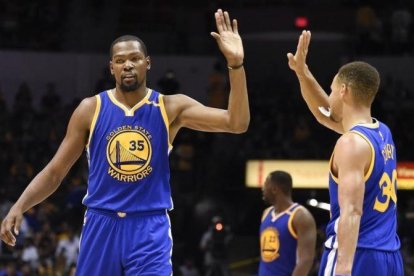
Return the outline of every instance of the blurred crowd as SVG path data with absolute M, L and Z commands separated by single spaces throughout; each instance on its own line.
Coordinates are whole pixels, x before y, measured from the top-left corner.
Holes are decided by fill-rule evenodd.
M 169 44 L 158 48 L 166 51 L 160 54 L 178 53 L 183 54 L 195 54 L 200 53 L 200 46 L 212 43 L 208 35 L 195 38 L 194 30 L 189 25 L 187 15 L 197 11 L 201 17 L 205 17 L 205 26 L 207 35 L 213 28 L 212 12 L 218 8 L 230 9 L 235 12 L 245 9 L 253 10 L 290 7 L 304 13 L 303 8 L 309 8 L 314 14 L 319 12 L 313 8 L 318 5 L 322 6 L 323 14 L 333 14 L 340 11 L 345 12 L 347 21 L 327 19 L 328 24 L 318 24 L 307 26 L 314 31 L 334 31 L 345 32 L 352 40 L 352 46 L 357 54 L 390 54 L 413 53 L 414 37 L 414 21 L 413 17 L 414 5 L 412 1 L 404 0 L 393 1 L 379 0 L 315 0 L 311 1 L 299 0 L 263 0 L 259 1 L 249 0 L 232 0 L 211 1 L 195 4 L 191 1 L 170 1 L 166 0 L 144 1 L 139 3 L 139 8 L 136 1 L 130 0 L 121 1 L 119 5 L 111 6 L 109 1 L 93 1 L 83 2 L 78 0 L 60 1 L 46 0 L 25 1 L 21 0 L 13 1 L 0 0 L 0 8 L 4 16 L 0 17 L 0 47 L 10 49 L 61 51 L 91 50 L 84 41 L 85 49 L 81 49 L 79 45 L 72 44 L 67 41 L 73 39 L 70 24 L 79 19 L 70 16 L 77 16 L 73 9 L 80 12 L 89 18 L 93 18 L 96 24 L 108 19 L 103 15 L 109 11 L 112 16 L 119 18 L 113 31 L 112 37 L 117 36 L 117 32 L 136 31 L 139 26 L 139 32 L 147 34 L 152 32 L 157 38 L 152 35 L 144 35 L 145 40 L 163 41 L 163 37 L 168 37 Z M 208 54 L 215 51 L 215 47 L 206 47 L 203 54 Z M 285 31 L 296 31 L 294 24 L 288 24 Z M 260 13 L 255 15 L 251 20 L 260 20 Z M 244 30 L 258 32 L 245 25 Z M 107 51 L 106 47 L 94 50 Z M 272 31 L 270 28 L 261 31 Z M 193 39 L 202 40 L 198 43 Z M 242 21 L 248 18 L 238 18 Z M 200 45 L 192 48 L 191 45 Z M 136 16 L 137 11 L 141 12 Z
M 276 86 L 273 73 L 261 79 L 249 82 L 251 121 L 248 132 L 242 135 L 204 133 L 182 130 L 176 138 L 170 158 L 171 172 L 171 184 L 174 202 L 174 210 L 171 215 L 174 244 L 173 262 L 175 275 L 192 276 L 202 275 L 235 260 L 250 258 L 250 266 L 241 267 L 239 271 L 247 271 L 246 275 L 253 275 L 257 271 L 258 241 L 258 230 L 261 213 L 264 207 L 259 189 L 247 189 L 244 185 L 245 162 L 250 159 L 328 159 L 338 136 L 318 125 L 301 98 L 295 78 L 279 78 Z M 34 91 L 26 83 L 22 82 L 13 104 L 7 104 L 3 96 L 8 91 L 0 91 L 0 218 L 3 218 L 30 181 L 52 158 L 64 136 L 69 118 L 80 99 L 64 104 L 57 91 L 60 85 L 51 82 L 41 91 Z M 86 157 L 82 156 L 69 173 L 58 190 L 47 200 L 26 212 L 15 249 L 0 243 L 0 275 L 71 275 L 75 267 L 83 214 L 85 209 L 81 202 L 86 192 L 88 167 Z M 369 1 L 343 0 L 337 2 L 342 5 L 355 7 L 355 22 L 350 34 L 353 38 L 349 55 L 413 55 L 414 42 L 413 4 L 407 2 Z M 60 51 L 65 30 L 64 22 L 68 15 L 68 5 L 75 1 L 10 1 L 0 0 L 0 9 L 6 12 L 0 18 L 0 48 Z M 383 76 L 379 94 L 374 104 L 373 116 L 390 125 L 398 151 L 398 160 L 411 161 L 414 155 L 414 128 L 410 125 L 414 114 L 414 89 L 392 75 Z M 410 191 L 400 191 L 399 196 L 399 234 L 403 241 L 402 251 L 407 275 L 414 275 L 414 238 L 410 229 L 414 229 L 414 202 Z M 219 108 L 227 107 L 228 91 L 227 68 L 218 61 L 211 70 L 206 93 L 207 105 Z M 204 260 L 212 246 L 207 246 L 206 237 L 211 237 L 212 218 L 221 217 L 232 239 L 221 245 L 229 249 L 217 267 Z M 219 6 L 239 8 L 255 6 L 261 7 L 307 3 L 327 3 L 327 1 L 246 0 L 228 1 L 206 3 L 205 9 Z M 144 10 L 153 11 L 158 19 L 168 22 L 168 14 L 173 11 L 177 1 L 145 1 Z M 177 79 L 172 69 L 156 83 L 158 89 L 172 93 L 180 92 L 182 80 Z M 318 255 L 320 258 L 325 225 L 329 217 L 328 212 L 310 209 L 318 223 Z M 303 205 L 310 196 L 329 200 L 327 191 L 294 191 L 294 199 Z M 112 81 L 104 77 L 96 83 L 97 92 L 113 87 Z M 172 52 L 191 54 L 194 49 L 178 44 Z M 99 6 L 100 1 L 90 1 L 91 13 Z M 180 38 L 188 36 L 183 29 L 172 33 Z M 182 1 L 181 5 L 188 8 L 193 7 L 195 1 Z M 316 259 L 313 274 L 317 271 L 318 263 Z

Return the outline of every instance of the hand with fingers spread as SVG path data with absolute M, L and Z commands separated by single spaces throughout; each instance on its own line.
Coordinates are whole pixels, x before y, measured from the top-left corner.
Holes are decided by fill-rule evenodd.
M 23 217 L 23 213 L 12 208 L 8 214 L 4 219 L 1 224 L 0 238 L 7 244 L 11 246 L 15 246 L 16 241 L 16 237 L 19 233 L 20 226 L 22 222 Z
M 294 56 L 291 52 L 287 54 L 289 67 L 299 76 L 304 74 L 306 66 L 306 59 L 310 42 L 311 38 L 311 33 L 310 31 L 306 31 L 304 30 L 300 36 L 299 39 L 296 52 Z
M 238 25 L 236 19 L 230 20 L 229 12 L 218 9 L 215 15 L 216 24 L 217 28 L 217 32 L 211 32 L 211 34 L 216 40 L 221 51 L 227 60 L 228 66 L 233 67 L 238 67 L 242 65 L 244 57 L 244 52 L 241 38 L 238 32 Z

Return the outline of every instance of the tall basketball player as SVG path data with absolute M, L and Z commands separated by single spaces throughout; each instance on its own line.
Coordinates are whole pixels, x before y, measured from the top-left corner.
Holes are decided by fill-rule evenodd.
M 164 96 L 146 86 L 146 74 L 152 64 L 145 45 L 139 38 L 132 36 L 122 36 L 113 42 L 110 49 L 110 70 L 116 81 L 116 87 L 90 98 L 85 98 L 74 112 L 68 126 L 67 134 L 53 159 L 32 181 L 4 219 L 1 228 L 1 239 L 10 245 L 14 246 L 22 218 L 23 213 L 46 198 L 55 191 L 71 167 L 86 147 L 89 164 L 88 190 L 83 202 L 88 207 L 84 220 L 77 271 L 77 275 L 172 275 L 171 259 L 172 243 L 169 218 L 166 211 L 172 209 L 169 181 L 170 174 L 168 160 L 171 144 L 180 128 L 184 127 L 203 131 L 241 133 L 247 130 L 250 118 L 245 73 L 243 66 L 244 52 L 236 20 L 231 21 L 228 13 L 218 10 L 215 14 L 216 23 L 218 32 L 211 32 L 227 61 L 231 88 L 228 109 L 224 110 L 207 107 L 184 95 Z
M 309 71 L 306 61 L 311 35 L 310 31 L 303 31 L 300 37 L 295 55 L 288 53 L 289 66 L 297 75 L 303 97 L 312 113 L 321 124 L 341 134 L 335 146 L 330 162 L 329 185 L 331 212 L 331 219 L 326 229 L 327 238 L 321 264 L 319 275 L 374 275 L 378 276 L 395 275 L 403 275 L 403 266 L 400 251 L 400 241 L 396 232 L 397 228 L 397 191 L 396 151 L 390 129 L 384 124 L 371 116 L 371 106 L 377 93 L 380 82 L 379 74 L 375 68 L 364 62 L 351 62 L 341 67 L 332 82 L 329 98 Z

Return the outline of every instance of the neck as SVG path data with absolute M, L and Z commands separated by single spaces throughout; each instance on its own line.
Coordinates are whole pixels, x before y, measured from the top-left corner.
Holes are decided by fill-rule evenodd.
M 368 124 L 372 123 L 372 120 L 370 107 L 360 106 L 354 106 L 352 107 L 348 106 L 343 108 L 343 119 L 342 121 L 343 129 L 347 131 L 351 129 L 353 127 L 358 124 Z
M 293 202 L 291 198 L 282 197 L 284 198 L 279 198 L 275 201 L 277 202 L 273 204 L 276 213 L 280 213 L 284 211 L 290 207 L 293 203 Z
M 123 104 L 131 108 L 133 107 L 139 102 L 146 96 L 148 92 L 148 88 L 144 85 L 140 86 L 137 90 L 126 92 L 121 90 L 118 86 L 114 89 L 114 95 L 117 100 Z

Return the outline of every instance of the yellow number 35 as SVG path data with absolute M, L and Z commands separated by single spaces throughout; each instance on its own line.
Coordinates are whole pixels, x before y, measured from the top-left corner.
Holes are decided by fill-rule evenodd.
M 390 177 L 386 172 L 384 172 L 379 182 L 379 186 L 382 191 L 382 197 L 386 197 L 386 200 L 383 202 L 378 199 L 379 197 L 376 198 L 374 206 L 374 210 L 376 210 L 380 212 L 385 212 L 389 206 L 390 200 L 391 199 L 396 205 L 397 201 L 396 191 L 397 179 L 397 173 L 395 169 L 394 169 L 392 173 L 392 180 Z

